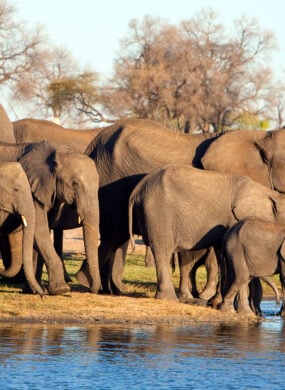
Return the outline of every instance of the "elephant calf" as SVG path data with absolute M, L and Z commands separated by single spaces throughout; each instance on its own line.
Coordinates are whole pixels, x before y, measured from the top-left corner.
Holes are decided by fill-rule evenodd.
M 283 300 L 281 312 L 284 316 L 284 304 L 285 258 L 285 225 L 272 222 L 268 222 L 255 219 L 246 219 L 238 222 L 226 232 L 223 241 L 221 268 L 221 273 L 223 282 L 222 291 L 223 301 L 221 305 L 221 309 L 227 311 L 234 311 L 234 300 L 238 291 L 242 297 L 247 297 L 247 291 L 248 285 L 252 278 L 270 276 L 279 273 L 282 288 Z M 238 313 L 251 312 L 247 299 L 242 298 L 242 304 L 238 306 Z

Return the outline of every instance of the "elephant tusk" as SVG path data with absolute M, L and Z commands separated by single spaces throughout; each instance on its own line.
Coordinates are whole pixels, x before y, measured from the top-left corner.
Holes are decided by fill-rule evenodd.
M 21 215 L 21 218 L 24 226 L 27 227 L 27 221 L 25 217 L 26 216 Z
M 78 214 L 78 223 L 80 226 L 82 221 L 80 216 Z

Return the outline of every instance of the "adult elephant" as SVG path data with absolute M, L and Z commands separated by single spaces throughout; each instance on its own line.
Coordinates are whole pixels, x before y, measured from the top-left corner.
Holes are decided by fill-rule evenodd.
M 56 149 L 47 142 L 27 144 L 0 144 L 0 159 L 20 162 L 28 178 L 33 196 L 36 216 L 35 243 L 46 264 L 49 278 L 48 290 L 50 294 L 63 294 L 71 289 L 65 281 L 62 263 L 54 248 L 49 232 L 48 214 L 61 202 L 69 205 L 76 210 L 80 218 L 83 228 L 85 248 L 90 272 L 90 292 L 98 292 L 101 285 L 98 262 L 99 211 L 98 200 L 98 175 L 93 161 L 88 156 L 65 149 Z
M 13 143 L 17 142 L 15 140 L 13 129 L 13 126 L 2 104 L 0 104 L 0 141 L 3 142 L 8 142 Z
M 33 248 L 35 229 L 35 212 L 32 195 L 29 183 L 26 175 L 20 164 L 16 162 L 0 162 L 0 235 L 13 233 L 18 230 L 22 230 L 22 256 L 25 275 L 30 287 L 34 293 L 38 293 L 42 296 L 44 292 L 40 285 L 36 281 L 33 268 Z M 9 276 L 9 269 L 0 271 L 0 276 Z
M 156 298 L 178 300 L 172 283 L 170 269 L 170 262 L 172 255 L 175 251 L 206 249 L 213 246 L 218 257 L 220 253 L 223 237 L 227 229 L 232 226 L 239 220 L 246 218 L 257 218 L 263 221 L 285 223 L 285 196 L 245 176 L 239 176 L 210 171 L 206 171 L 179 164 L 171 164 L 154 170 L 142 178 L 130 195 L 129 204 L 129 232 L 132 239 L 133 233 L 141 234 L 146 244 L 150 246 L 155 258 L 157 274 L 157 285 Z M 271 275 L 265 273 L 260 276 Z
M 103 129 L 94 139 L 85 151 L 95 162 L 99 176 L 100 233 L 101 241 L 99 248 L 99 259 L 101 270 L 102 285 L 104 290 L 113 293 L 120 293 L 124 291 L 122 280 L 123 265 L 129 239 L 128 226 L 128 199 L 131 192 L 142 176 L 154 169 L 168 163 L 184 163 L 192 166 L 197 158 L 215 138 L 210 135 L 188 135 L 172 131 L 155 121 L 139 119 L 128 119 L 119 121 L 114 124 Z M 78 277 L 82 284 L 88 285 L 88 270 L 84 262 Z
M 56 145 L 64 144 L 73 149 L 83 153 L 90 142 L 97 134 L 102 132 L 105 128 L 78 130 L 68 129 L 49 121 L 32 119 L 24 119 L 13 122 L 13 126 L 15 137 L 18 142 L 37 142 L 45 139 Z M 106 266 L 105 271 L 101 271 L 103 278 L 103 282 L 105 289 L 115 293 L 121 293 L 124 288 L 121 279 L 123 268 L 123 264 L 128 245 L 127 241 L 118 249 L 116 258 L 109 261 Z M 199 153 L 196 155 L 201 155 L 206 144 L 206 139 L 217 136 L 209 133 L 209 135 L 200 134 L 198 135 L 186 135 L 182 137 L 187 143 L 185 150 L 188 148 L 188 153 L 192 154 L 188 161 L 195 158 L 196 150 L 199 146 Z M 138 121 L 127 120 L 117 122 L 112 126 L 107 128 L 116 131 L 122 125 L 128 128 L 135 125 L 137 130 L 144 132 L 146 128 L 150 129 L 147 123 L 151 124 L 154 130 L 160 129 L 164 132 L 171 133 L 170 131 L 156 122 Z M 50 225 L 54 230 L 55 247 L 60 256 L 62 252 L 63 229 L 65 225 L 66 218 L 56 218 L 56 223 L 50 220 Z M 84 272 L 79 272 L 78 277 L 82 283 L 88 286 L 89 283 L 85 276 Z M 205 288 L 204 294 L 211 295 L 208 291 L 212 291 L 213 282 L 209 278 L 209 283 Z M 216 267 L 213 261 L 209 263 L 209 275 L 215 274 Z M 108 162 L 107 170 L 112 169 L 111 162 Z M 71 228 L 70 220 L 73 219 L 68 216 L 68 226 Z M 155 161 L 150 161 L 150 166 L 156 165 Z M 69 214 L 69 211 L 65 209 L 65 214 Z M 111 272 L 113 278 L 108 278 Z M 109 173 L 103 173 L 105 177 Z M 176 137 L 179 133 L 174 133 Z M 171 162 L 173 157 L 170 157 Z M 193 289 L 195 290 L 195 283 Z
M 55 146 L 60 146 L 65 145 L 71 148 L 74 152 L 83 153 L 88 145 L 96 135 L 100 132 L 101 128 L 87 129 L 81 129 L 83 130 L 66 128 L 47 120 L 42 120 L 27 118 L 12 122 L 12 132 L 17 143 L 36 142 L 47 140 Z
M 250 131 L 242 130 L 230 132 L 217 139 L 205 152 L 201 160 L 201 164 L 203 169 L 229 173 L 239 175 L 244 175 L 250 177 L 257 182 L 263 184 L 280 192 L 285 192 L 285 129 L 273 131 Z

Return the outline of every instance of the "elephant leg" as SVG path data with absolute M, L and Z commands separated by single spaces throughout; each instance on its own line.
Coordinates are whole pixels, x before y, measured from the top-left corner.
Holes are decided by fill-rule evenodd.
M 186 302 L 194 298 L 191 292 L 191 286 L 189 277 L 189 273 L 190 273 L 193 266 L 193 264 L 194 252 L 188 251 L 182 251 L 178 253 L 178 255 L 180 272 L 179 289 L 178 297 L 181 302 Z
M 70 291 L 69 285 L 65 282 L 64 273 L 62 262 L 55 250 L 50 234 L 48 223 L 47 213 L 43 210 L 41 205 L 35 202 L 36 219 L 35 236 L 35 241 L 38 248 L 40 252 L 44 259 L 46 265 L 48 276 L 49 283 L 48 284 L 48 293 L 55 295 L 61 295 L 66 293 Z
M 68 283 L 72 282 L 72 281 L 66 269 L 63 256 L 63 237 L 64 233 L 63 229 L 59 229 L 57 228 L 53 230 L 53 232 L 54 246 L 57 253 L 60 258 L 61 258 L 64 271 L 64 273 L 65 281 Z
M 113 253 L 113 248 L 108 240 L 101 240 L 98 250 L 98 257 L 100 268 L 101 283 L 101 287 L 100 291 L 107 294 L 111 294 L 109 287 L 110 271 L 111 273 L 109 258 L 111 258 Z M 92 285 L 92 282 L 89 270 L 87 259 L 84 259 L 81 266 L 79 270 L 75 276 L 78 282 L 82 285 L 88 288 Z
M 255 314 L 250 307 L 249 301 L 248 296 L 249 298 L 248 286 L 248 282 L 249 281 L 245 282 L 240 286 L 238 293 L 237 308 L 237 312 L 240 314 Z
M 219 309 L 226 312 L 236 312 L 235 301 L 237 295 L 239 291 L 239 287 L 234 281 L 229 288 L 227 292 L 224 296 L 222 301 L 218 306 Z
M 257 315 L 262 316 L 262 312 L 260 304 L 261 304 L 263 292 L 261 282 L 259 278 L 254 278 L 250 281 L 249 286 L 249 294 L 248 298 L 250 307 L 253 312 Z
M 109 284 L 110 285 L 111 293 L 115 295 L 121 295 L 125 293 L 126 289 L 126 287 L 122 280 L 122 278 L 124 270 L 125 261 L 127 253 L 128 248 L 129 240 L 128 240 L 121 246 L 116 250 L 113 256 L 113 258 L 110 264 L 111 264 L 111 276 Z
M 146 244 L 145 261 L 145 266 L 149 268 L 155 267 L 155 264 L 153 254 L 150 247 L 147 245 Z
M 217 271 L 215 274 L 214 266 L 211 278 L 215 280 L 214 289 L 213 286 L 213 280 L 209 281 L 207 290 L 202 297 L 197 288 L 196 277 L 196 272 L 199 267 L 204 264 L 205 260 L 209 251 L 207 250 L 200 250 L 192 251 L 186 250 L 188 251 L 182 251 L 179 253 L 180 275 L 179 298 L 182 302 L 189 299 L 197 298 L 206 299 L 207 295 L 210 297 L 216 292 L 216 285 Z M 216 259 L 215 254 L 213 259 Z
M 108 260 L 100 269 L 101 280 L 102 286 L 102 293 L 116 295 L 122 295 L 125 293 L 126 289 L 125 285 L 122 281 L 122 277 L 124 269 L 125 260 L 127 253 L 128 245 L 129 241 L 127 241 L 117 249 L 110 255 Z
M 217 286 L 218 264 L 214 249 L 210 248 L 204 256 L 205 257 L 204 262 L 205 267 L 207 272 L 207 279 L 206 284 L 203 291 L 200 294 L 200 298 L 207 300 L 213 296 L 216 292 Z
M 162 299 L 171 300 L 177 301 L 178 300 L 172 281 L 171 272 L 171 268 L 170 264 L 172 259 L 173 250 L 165 250 L 163 251 L 159 248 L 152 247 L 152 253 L 153 251 L 156 266 L 157 282 L 157 287 L 155 297 L 157 299 Z

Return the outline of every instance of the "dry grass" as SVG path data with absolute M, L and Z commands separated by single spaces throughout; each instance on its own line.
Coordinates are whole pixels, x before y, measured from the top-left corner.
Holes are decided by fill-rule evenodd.
M 135 254 L 128 254 L 123 277 L 123 281 L 126 285 L 126 296 L 114 296 L 91 294 L 76 282 L 74 276 L 81 264 L 84 254 L 82 236 L 74 228 L 65 241 L 68 252 L 65 252 L 67 269 L 73 280 L 71 284 L 71 293 L 64 296 L 46 296 L 42 299 L 36 295 L 21 294 L 21 286 L 9 285 L 0 280 L 0 322 L 57 323 L 82 323 L 86 324 L 101 323 L 125 324 L 129 323 L 148 324 L 191 324 L 203 322 L 235 324 L 240 323 L 246 324 L 258 321 L 250 316 L 242 317 L 235 314 L 225 314 L 208 307 L 204 307 L 176 302 L 163 301 L 154 299 L 156 283 L 155 269 L 144 267 L 144 249 L 138 246 Z M 205 271 L 201 268 L 198 277 L 198 285 L 201 289 L 205 280 Z M 179 275 L 177 270 L 173 275 L 173 282 L 177 289 Z M 265 295 L 272 293 L 265 285 Z M 44 284 L 48 281 L 45 273 L 44 278 Z
M 0 303 L 1 307 L 0 322 L 51 323 L 81 323 L 85 324 L 100 323 L 125 324 L 166 324 L 170 325 L 177 324 L 183 325 L 203 322 L 235 324 L 240 323 L 257 323 L 251 316 L 242 318 L 234 314 L 228 315 L 209 308 L 173 302 L 157 300 L 153 298 L 155 290 L 155 272 L 153 268 L 144 268 L 144 255 L 129 255 L 124 274 L 124 281 L 126 285 L 126 296 L 114 296 L 91 294 L 74 280 L 71 284 L 72 293 L 62 296 L 46 296 L 42 299 L 36 295 L 22 294 L 19 286 L 10 286 L 0 282 Z M 66 261 L 68 270 L 72 277 L 79 268 L 83 257 L 74 254 Z M 177 286 L 178 274 L 174 273 L 173 281 Z

